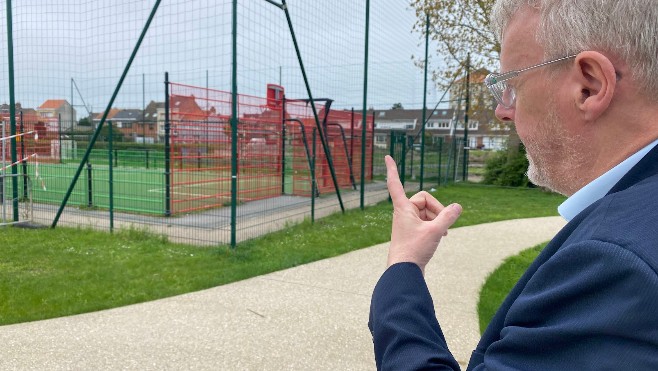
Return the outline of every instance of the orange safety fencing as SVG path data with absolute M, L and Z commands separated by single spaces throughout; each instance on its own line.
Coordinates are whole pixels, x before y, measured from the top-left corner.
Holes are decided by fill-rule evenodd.
M 313 152 L 313 136 L 315 132 L 316 174 L 318 193 L 329 193 L 334 191 L 329 165 L 319 138 L 310 105 L 302 101 L 283 101 L 282 87 L 270 85 L 267 97 L 238 95 L 237 167 L 238 201 L 245 202 L 288 194 L 306 196 L 311 196 L 310 156 Z M 172 210 L 174 214 L 230 205 L 231 189 L 231 93 L 175 83 L 169 83 L 171 177 Z M 350 188 L 360 183 L 362 117 L 350 111 L 329 111 L 322 102 L 316 104 L 331 153 L 339 187 Z M 366 179 L 372 180 L 372 143 L 373 125 L 371 117 L 366 122 L 367 134 Z

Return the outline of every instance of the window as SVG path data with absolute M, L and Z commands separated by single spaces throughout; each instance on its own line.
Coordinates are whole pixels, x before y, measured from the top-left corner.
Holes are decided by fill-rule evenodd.
M 445 129 L 443 130 L 450 129 L 451 125 L 450 121 L 442 121 L 437 123 L 437 127 L 440 129 Z
M 509 131 L 510 129 L 509 125 L 507 124 L 505 124 L 490 122 L 489 127 L 491 131 Z
M 384 111 L 380 111 L 379 113 L 379 117 L 385 117 L 385 112 Z
M 477 121 L 470 121 L 468 125 L 468 129 L 471 130 L 478 130 L 479 124 Z M 463 130 L 464 128 L 464 124 L 463 122 L 459 122 L 457 125 L 457 129 L 459 130 Z
M 430 122 L 425 126 L 428 128 L 433 128 L 445 130 L 446 129 L 450 129 L 450 122 L 448 121 L 433 121 L 435 122 Z

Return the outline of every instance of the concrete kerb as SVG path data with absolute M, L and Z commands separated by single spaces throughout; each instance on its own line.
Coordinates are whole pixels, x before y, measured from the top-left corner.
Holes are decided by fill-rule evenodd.
M 370 297 L 373 287 L 384 270 L 388 244 L 382 244 L 329 259 L 202 291 L 146 303 L 81 315 L 23 324 L 0 327 L 0 369 L 93 369 L 97 370 L 124 369 L 157 370 L 169 369 L 224 370 L 374 370 L 372 344 L 367 325 Z M 506 257 L 550 239 L 565 223 L 559 216 L 507 221 L 453 229 L 443 241 L 435 257 L 426 269 L 426 277 L 441 325 L 451 350 L 461 365 L 465 366 L 479 337 L 476 308 L 480 287 L 486 278 Z

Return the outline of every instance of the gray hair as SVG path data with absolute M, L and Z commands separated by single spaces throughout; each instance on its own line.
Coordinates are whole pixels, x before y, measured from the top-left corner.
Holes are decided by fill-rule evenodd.
M 641 86 L 642 90 L 656 101 L 658 96 L 658 1 L 654 0 L 498 0 L 492 10 L 491 22 L 492 30 L 500 41 L 509 22 L 519 9 L 526 6 L 538 9 L 540 18 L 536 40 L 544 47 L 546 59 L 552 59 L 586 50 L 592 50 L 608 53 L 621 59 L 629 66 L 633 78 Z

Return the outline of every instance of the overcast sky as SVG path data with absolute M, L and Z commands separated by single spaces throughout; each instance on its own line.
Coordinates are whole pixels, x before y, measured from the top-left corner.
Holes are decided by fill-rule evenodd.
M 66 99 L 73 102 L 80 118 L 88 107 L 96 113 L 105 109 L 154 3 L 148 0 L 22 0 L 13 2 L 13 18 L 16 100 L 27 107 L 36 107 L 47 99 Z M 163 0 L 114 106 L 122 108 L 141 108 L 151 100 L 164 101 L 164 72 L 169 71 L 171 82 L 229 91 L 231 87 L 231 0 Z M 335 107 L 361 109 L 363 102 L 365 0 L 336 0 L 328 1 L 288 0 L 290 13 L 314 97 L 333 98 Z M 413 65 L 412 56 L 422 57 L 424 44 L 417 33 L 411 33 L 416 16 L 405 0 L 371 1 L 368 94 L 368 105 L 384 110 L 399 102 L 407 108 L 421 108 L 423 78 L 421 69 Z M 242 94 L 264 96 L 267 83 L 281 83 L 290 98 L 306 98 L 306 93 L 284 12 L 263 0 L 240 0 L 238 10 L 238 88 Z M 0 13 L 0 59 L 7 61 L 6 2 L 1 2 Z M 7 62 L 0 66 L 0 103 L 9 102 Z M 429 83 L 428 106 L 433 107 L 440 95 Z M 441 65 L 440 57 L 430 53 L 430 66 Z M 79 89 L 72 90 L 72 78 Z

